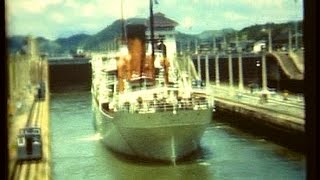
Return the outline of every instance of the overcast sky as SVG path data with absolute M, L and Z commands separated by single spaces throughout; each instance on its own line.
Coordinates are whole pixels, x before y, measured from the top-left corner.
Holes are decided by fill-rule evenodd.
M 25 35 L 42 36 L 51 39 L 55 39 L 59 37 L 65 37 L 79 33 L 95 34 L 121 17 L 120 0 L 5 0 L 6 20 L 6 26 L 8 35 Z M 169 18 L 174 20 L 179 23 L 177 30 L 181 32 L 193 34 L 200 33 L 205 30 L 218 30 L 224 28 L 233 28 L 239 30 L 247 26 L 269 22 L 279 23 L 284 22 L 303 19 L 303 0 L 158 0 L 159 4 L 154 4 L 154 13 L 159 12 L 163 13 Z M 125 17 L 141 17 L 145 18 L 149 17 L 149 0 L 123 0 Z

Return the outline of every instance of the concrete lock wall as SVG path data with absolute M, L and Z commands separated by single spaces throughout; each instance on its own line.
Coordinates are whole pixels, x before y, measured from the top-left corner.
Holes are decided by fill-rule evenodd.
M 24 105 L 24 100 L 31 95 L 34 91 L 34 89 L 37 84 L 39 80 L 40 74 L 40 67 L 41 65 L 39 57 L 27 55 L 10 55 L 8 58 L 8 100 L 8 115 L 12 115 L 18 111 L 23 109 Z

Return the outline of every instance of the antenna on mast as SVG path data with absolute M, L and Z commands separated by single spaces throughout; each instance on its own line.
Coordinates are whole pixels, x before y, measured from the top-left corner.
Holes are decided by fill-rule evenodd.
M 125 21 L 123 13 L 123 0 L 121 0 L 121 27 L 122 29 L 121 34 L 122 32 L 121 37 L 121 42 L 122 46 L 124 44 L 126 44 L 126 34 L 125 25 Z
M 153 0 L 148 1 L 150 2 L 150 24 L 149 22 L 150 28 L 150 34 L 151 32 L 150 36 L 152 53 L 151 56 L 153 60 L 154 56 L 154 24 L 153 9 Z

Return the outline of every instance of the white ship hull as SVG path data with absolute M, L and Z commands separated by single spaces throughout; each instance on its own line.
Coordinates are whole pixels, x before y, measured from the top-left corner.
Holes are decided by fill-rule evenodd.
M 187 110 L 179 109 L 175 112 L 171 111 L 167 111 L 154 113 L 148 113 L 142 114 L 122 111 L 114 113 L 113 116 L 106 115 L 99 107 L 98 103 L 93 99 L 93 103 L 95 115 L 95 125 L 96 129 L 102 136 L 103 141 L 108 147 L 114 151 L 142 158 L 169 161 L 175 161 L 189 154 L 198 149 L 201 138 L 206 128 L 211 121 L 212 111 L 210 108 L 201 110 Z

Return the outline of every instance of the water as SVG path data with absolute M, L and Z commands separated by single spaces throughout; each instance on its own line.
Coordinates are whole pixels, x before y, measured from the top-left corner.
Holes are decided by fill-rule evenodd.
M 176 165 L 153 162 L 146 162 L 136 159 L 129 158 L 109 151 L 99 140 L 99 136 L 94 132 L 91 108 L 91 95 L 89 91 L 75 92 L 77 91 L 69 91 L 52 94 L 50 107 L 51 113 L 52 155 L 52 175 L 53 179 L 61 180 L 80 179 L 91 180 L 146 179 L 158 180 L 183 179 L 261 179 L 288 179 L 290 180 L 306 178 L 306 164 L 304 155 L 297 153 L 263 139 L 238 130 L 224 123 L 214 121 L 205 132 L 201 142 L 202 149 L 198 152 L 182 161 L 176 162 Z

